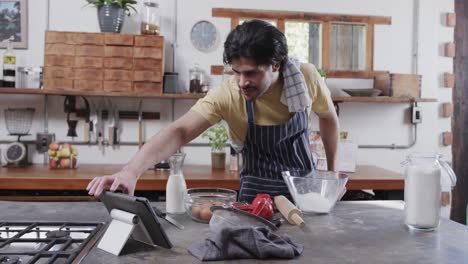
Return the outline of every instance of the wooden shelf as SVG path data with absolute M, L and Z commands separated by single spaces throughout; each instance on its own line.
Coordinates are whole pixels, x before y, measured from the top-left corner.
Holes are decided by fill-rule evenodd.
M 65 95 L 88 96 L 124 97 L 151 98 L 174 99 L 196 99 L 203 98 L 206 94 L 161 94 L 157 95 L 150 93 L 142 93 L 134 94 L 136 93 L 113 92 L 112 93 L 103 91 L 78 91 L 33 89 L 27 88 L 0 88 L 0 94 L 18 94 L 41 95 Z M 334 97 L 332 98 L 334 102 L 351 102 L 374 103 L 394 103 L 417 102 L 437 102 L 437 99 L 429 98 L 420 98 L 416 99 L 406 98 L 399 98 L 384 96 L 379 96 L 375 97 Z
M 95 91 L 80 91 L 54 90 L 50 90 L 23 88 L 0 88 L 0 94 L 16 94 L 39 95 L 64 95 L 87 96 L 95 96 L 118 97 L 126 97 L 149 98 L 176 99 L 196 99 L 203 98 L 206 94 L 161 94 L 157 95 L 153 93 L 131 93 L 117 92 Z
M 415 98 L 417 99 L 409 98 L 400 98 L 385 96 L 378 96 L 374 97 L 334 97 L 332 98 L 334 102 L 351 102 L 372 103 L 396 103 L 415 102 L 437 102 L 437 99 L 433 98 Z
M 24 168 L 0 168 L 0 190 L 84 190 L 91 179 L 97 176 L 109 175 L 118 171 L 122 168 L 122 165 L 98 165 L 82 164 L 76 169 L 50 169 L 44 165 L 35 164 Z M 355 173 L 350 173 L 350 178 L 347 185 L 347 190 L 375 189 L 373 190 L 402 190 L 404 187 L 404 178 L 401 174 L 378 167 L 365 165 L 358 165 Z M 240 180 L 238 172 L 229 171 L 228 169 L 213 169 L 209 166 L 197 165 L 186 165 L 183 169 L 188 188 L 201 187 L 219 187 L 239 190 L 240 186 Z M 148 170 L 142 175 L 135 189 L 143 191 L 164 191 L 170 171 L 160 171 Z

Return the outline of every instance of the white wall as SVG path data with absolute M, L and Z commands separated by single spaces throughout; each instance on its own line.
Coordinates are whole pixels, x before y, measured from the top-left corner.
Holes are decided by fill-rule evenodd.
M 183 84 L 187 85 L 188 69 L 198 62 L 208 73 L 210 65 L 222 65 L 222 42 L 230 31 L 229 19 L 211 17 L 211 9 L 215 7 L 260 9 L 367 15 L 391 16 L 393 24 L 376 26 L 374 64 L 375 70 L 386 70 L 397 73 L 411 73 L 412 68 L 413 26 L 413 1 L 403 0 L 330 0 L 326 2 L 301 0 L 289 1 L 274 0 L 262 1 L 240 0 L 236 1 L 220 0 L 178 0 L 177 41 L 175 65 Z M 443 88 L 441 77 L 444 72 L 452 72 L 452 60 L 441 56 L 441 43 L 453 40 L 453 29 L 444 27 L 442 23 L 443 13 L 453 12 L 453 1 L 421 0 L 418 69 L 418 73 L 423 75 L 422 96 L 440 99 L 438 103 L 420 103 L 423 110 L 423 122 L 419 127 L 417 145 L 409 150 L 379 150 L 359 149 L 358 164 L 372 164 L 397 171 L 401 171 L 400 163 L 408 153 L 416 151 L 443 153 L 449 160 L 451 149 L 441 145 L 441 132 L 450 130 L 450 119 L 440 118 L 440 103 L 451 100 L 451 90 Z M 408 104 L 345 103 L 341 105 L 340 121 L 342 130 L 348 130 L 359 138 L 359 144 L 367 145 L 371 144 L 386 145 L 392 144 L 405 145 L 410 142 L 411 126 L 408 122 Z M 99 31 L 95 8 L 91 7 L 83 7 L 86 1 L 70 0 L 50 0 L 50 30 L 88 31 L 93 32 Z M 29 50 L 17 50 L 18 65 L 42 65 L 44 34 L 47 25 L 46 8 L 46 0 L 29 1 Z M 208 20 L 215 23 L 220 33 L 221 41 L 215 51 L 208 53 L 199 52 L 192 47 L 189 37 L 191 26 L 199 20 Z M 121 147 L 115 150 L 109 148 L 101 151 L 96 147 L 80 146 L 80 163 L 124 163 L 136 152 L 136 147 Z M 0 95 L 0 108 L 24 105 L 31 105 L 36 108 L 36 116 L 31 133 L 42 132 L 43 96 L 26 96 Z M 161 120 L 144 123 L 147 138 L 171 122 L 171 100 L 144 99 L 144 111 L 161 111 Z M 62 109 L 63 97 L 53 96 L 49 98 L 49 130 L 56 133 L 57 140 L 67 140 L 65 116 Z M 162 33 L 166 38 L 168 49 L 166 56 L 167 70 L 172 68 L 171 44 L 174 40 L 174 0 L 159 0 L 163 16 Z M 187 147 L 183 150 L 188 153 L 187 163 L 209 164 L 209 148 Z M 122 140 L 135 141 L 137 137 L 137 122 L 127 121 L 123 125 Z M 123 33 L 138 33 L 138 15 L 134 15 L 127 19 L 123 29 Z M 125 110 L 137 110 L 138 99 L 112 98 Z M 176 118 L 187 111 L 194 102 L 193 100 L 176 100 Z M 330 85 L 342 85 L 361 88 L 362 82 L 330 80 Z M 8 139 L 4 125 L 0 125 L 0 140 Z M 42 162 L 42 155 L 34 154 L 34 163 Z M 78 134 L 82 135 L 82 121 L 78 126 Z M 218 83 L 220 78 L 214 77 L 213 82 Z M 94 98 L 96 103 L 106 99 Z M 314 118 L 314 128 L 318 127 Z

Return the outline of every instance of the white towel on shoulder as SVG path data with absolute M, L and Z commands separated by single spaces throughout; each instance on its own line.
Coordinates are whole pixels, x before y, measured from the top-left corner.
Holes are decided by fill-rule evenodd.
M 311 101 L 305 79 L 300 69 L 300 62 L 298 58 L 294 57 L 289 57 L 285 63 L 283 71 L 284 85 L 283 91 L 281 95 L 281 100 L 280 100 L 283 104 L 288 106 L 289 112 L 300 112 L 306 109 L 311 106 Z

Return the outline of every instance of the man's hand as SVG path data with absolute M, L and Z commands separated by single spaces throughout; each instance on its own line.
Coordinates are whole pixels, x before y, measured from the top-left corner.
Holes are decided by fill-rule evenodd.
M 121 171 L 116 173 L 112 175 L 103 176 L 94 178 L 88 185 L 86 189 L 89 195 L 99 196 L 106 188 L 110 186 L 109 190 L 113 192 L 120 188 L 123 192 L 133 196 L 136 187 L 137 177 L 126 170 Z

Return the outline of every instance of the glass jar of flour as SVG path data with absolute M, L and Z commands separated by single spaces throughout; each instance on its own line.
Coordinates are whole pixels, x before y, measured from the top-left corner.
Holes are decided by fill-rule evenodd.
M 404 189 L 405 209 L 405 223 L 411 229 L 431 231 L 438 227 L 440 218 L 441 207 L 449 204 L 451 189 L 456 185 L 456 178 L 455 174 L 451 168 L 446 162 L 441 160 L 441 156 L 437 154 L 410 154 L 403 163 L 406 167 L 405 172 L 405 185 Z

